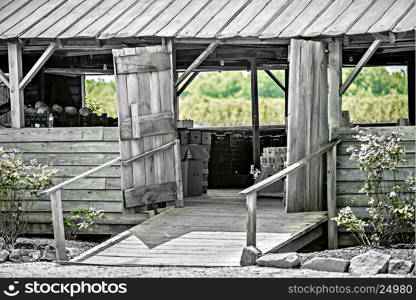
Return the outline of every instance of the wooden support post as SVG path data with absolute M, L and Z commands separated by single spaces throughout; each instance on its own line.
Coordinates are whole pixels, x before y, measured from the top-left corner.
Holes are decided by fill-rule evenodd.
M 248 246 L 256 246 L 256 213 L 257 199 L 257 195 L 256 191 L 246 195 L 247 218 L 246 231 L 247 231 L 246 244 Z
M 415 80 L 416 82 L 415 73 L 415 60 L 411 60 L 411 61 L 408 66 L 408 105 L 409 125 L 415 126 L 415 123 L 416 108 L 415 103 Z
M 352 72 L 341 87 L 340 91 L 340 95 L 343 95 L 353 81 L 358 75 L 361 70 L 371 58 L 380 46 L 382 44 L 382 40 L 376 39 L 371 45 L 357 64 L 356 66 Z
M 255 169 L 260 169 L 260 144 L 259 121 L 259 114 L 258 93 L 258 89 L 257 68 L 257 64 L 254 58 L 251 62 L 251 86 L 252 108 L 252 125 L 253 147 L 253 162 Z
M 176 82 L 175 86 L 178 87 L 188 76 L 191 73 L 211 54 L 217 47 L 220 43 L 220 42 L 221 41 L 217 40 L 213 42 L 200 54 L 200 55 L 185 71 Z
M 279 79 L 269 70 L 264 70 L 264 71 L 283 91 L 286 92 L 285 84 L 284 86 Z
M 24 117 L 24 97 L 23 90 L 19 88 L 19 84 L 23 76 L 22 59 L 22 49 L 21 44 L 15 43 L 9 43 L 8 46 L 9 75 L 10 90 L 11 114 L 11 128 L 23 128 L 25 124 Z
M 340 89 L 342 82 L 342 44 L 339 42 L 333 42 L 328 44 L 329 55 L 328 64 L 328 115 L 329 137 L 330 140 L 335 138 L 334 133 L 334 129 L 340 127 L 340 122 L 342 107 L 342 98 L 340 93 Z
M 288 101 L 289 97 L 289 68 L 286 68 L 285 71 L 285 105 L 285 118 L 289 117 L 288 116 L 288 112 L 289 105 Z M 287 124 L 286 125 L 287 127 Z
M 68 259 L 67 254 L 66 256 L 65 237 L 62 206 L 61 195 L 61 190 L 56 190 L 50 194 L 51 200 L 52 217 L 55 243 L 56 255 L 57 261 L 67 261 Z
M 0 69 L 0 82 L 3 82 L 10 90 L 10 86 L 9 79 L 4 72 Z
M 327 154 L 327 200 L 328 222 L 328 245 L 329 249 L 334 249 L 338 248 L 338 237 L 337 226 L 336 222 L 331 219 L 336 217 L 337 213 L 336 192 L 336 170 L 337 146 L 335 145 Z
M 41 56 L 21 81 L 19 85 L 19 89 L 22 90 L 27 86 L 36 75 L 39 71 L 44 65 L 53 53 L 57 47 L 57 43 L 51 43 Z
M 192 74 L 189 78 L 181 87 L 177 92 L 177 97 L 178 97 L 182 94 L 192 81 L 196 78 L 199 73 L 199 72 L 195 71 L 197 72 L 193 72 Z
M 80 78 L 80 87 L 81 97 L 81 101 L 82 107 L 86 106 L 85 91 L 85 75 L 81 75 Z
M 175 42 L 171 39 L 169 39 L 167 44 L 168 50 L 170 54 L 171 64 L 171 72 L 172 90 L 171 95 L 173 103 L 174 123 L 175 129 L 175 131 L 177 126 L 176 121 L 179 120 L 179 104 L 177 96 L 177 87 L 175 84 L 177 80 L 176 61 L 176 47 Z
M 176 203 L 176 207 L 184 207 L 183 194 L 182 176 L 181 165 L 180 144 L 180 140 L 176 140 L 174 145 L 175 173 L 177 196 Z

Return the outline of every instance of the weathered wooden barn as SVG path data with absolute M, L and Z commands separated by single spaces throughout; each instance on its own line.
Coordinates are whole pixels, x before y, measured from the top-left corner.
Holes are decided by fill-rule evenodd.
M 109 218 L 99 229 L 100 233 L 116 233 L 140 223 L 79 260 L 88 263 L 124 264 L 237 265 L 243 244 L 257 245 L 263 252 L 297 250 L 328 233 L 329 248 L 350 245 L 352 241 L 349 235 L 337 229 L 333 221 L 328 221 L 341 207 L 348 206 L 365 215 L 366 198 L 358 192 L 362 177 L 344 149 L 355 142 L 349 127 L 343 125 L 341 116 L 342 96 L 364 66 L 406 66 L 408 71 L 408 125 L 403 127 L 408 158 L 400 171 L 403 176 L 414 170 L 415 90 L 415 30 L 416 10 L 414 0 L 123 0 L 5 0 L 0 3 L 0 80 L 2 84 L 2 127 L 0 131 L 0 146 L 22 148 L 26 160 L 34 158 L 43 163 L 50 162 L 61 171 L 56 186 L 42 201 L 36 201 L 31 217 L 32 233 L 50 232 L 51 206 L 57 211 L 67 212 L 81 205 L 93 206 L 105 210 Z M 178 96 L 200 72 L 246 70 L 251 71 L 253 164 L 258 169 L 260 157 L 257 72 L 266 72 L 286 93 L 288 168 L 250 187 L 238 194 L 220 190 L 199 198 L 183 198 L 179 145 L 177 140 Z M 25 108 L 41 100 L 48 104 L 70 105 L 80 108 L 84 102 L 84 75 L 115 74 L 117 88 L 118 127 L 25 128 Z M 273 199 L 257 199 L 258 191 L 287 176 L 285 205 Z M 153 218 L 147 208 L 158 203 L 173 203 L 177 206 Z M 286 81 L 281 83 L 269 70 L 285 69 Z M 397 129 L 396 124 L 372 124 L 390 132 Z M 342 78 L 342 67 L 354 67 L 349 78 Z M 63 229 L 55 226 L 55 234 Z M 245 219 L 245 198 L 248 212 Z

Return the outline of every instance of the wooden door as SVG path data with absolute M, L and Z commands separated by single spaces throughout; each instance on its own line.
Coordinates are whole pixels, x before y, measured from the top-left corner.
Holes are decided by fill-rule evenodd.
M 113 50 L 119 119 L 122 184 L 124 199 L 124 206 L 127 211 L 145 210 L 156 203 L 175 201 L 182 197 L 181 190 L 177 184 L 180 172 L 175 171 L 175 158 L 174 143 L 176 138 L 175 127 L 176 120 L 172 92 L 171 57 L 165 46 L 148 47 L 130 48 Z M 140 159 L 128 162 L 133 158 L 167 144 L 172 144 L 166 149 Z
M 325 43 L 319 42 L 294 39 L 290 43 L 289 90 L 288 131 L 288 165 L 292 164 L 312 153 L 328 142 L 328 97 L 327 62 L 325 52 Z M 325 167 L 323 158 L 319 158 L 288 175 L 287 179 L 286 208 L 287 212 L 318 211 L 322 210 L 325 197 L 324 183 L 325 179 Z

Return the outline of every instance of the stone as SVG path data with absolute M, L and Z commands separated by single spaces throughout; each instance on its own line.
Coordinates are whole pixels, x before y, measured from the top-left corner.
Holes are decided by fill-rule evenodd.
M 42 256 L 40 257 L 40 261 L 47 261 L 51 262 L 56 260 L 56 254 L 55 250 L 47 249 L 42 252 Z
M 78 256 L 84 252 L 84 250 L 78 248 L 66 247 L 66 251 L 69 258 L 74 258 Z
M 9 258 L 9 256 L 10 252 L 6 250 L 1 250 L 0 253 L 0 263 L 2 263 L 6 262 Z
M 267 254 L 257 259 L 257 265 L 264 267 L 289 268 L 295 268 L 299 267 L 300 263 L 300 260 L 297 254 L 293 252 L 288 253 L 268 254 Z
M 242 253 L 240 261 L 240 265 L 243 266 L 251 266 L 256 264 L 256 262 L 257 258 L 261 256 L 262 254 L 260 250 L 253 246 L 246 246 L 248 247 L 244 247 Z
M 354 275 L 364 275 L 362 276 L 375 275 L 381 273 L 386 273 L 388 268 L 388 264 L 391 256 L 374 250 L 371 250 L 363 254 L 353 257 L 350 261 L 349 272 Z
M 303 267 L 301 268 L 314 270 L 318 271 L 335 272 L 348 272 L 349 264 L 350 264 L 349 260 L 347 260 L 336 258 L 315 257 L 301 266 Z
M 388 269 L 388 273 L 392 274 L 401 275 L 406 275 L 412 272 L 414 265 L 414 263 L 410 261 L 394 259 L 391 259 L 389 262 Z
M 34 262 L 39 260 L 42 254 L 41 251 L 37 250 L 29 249 L 12 249 L 9 256 L 9 260 L 16 263 Z

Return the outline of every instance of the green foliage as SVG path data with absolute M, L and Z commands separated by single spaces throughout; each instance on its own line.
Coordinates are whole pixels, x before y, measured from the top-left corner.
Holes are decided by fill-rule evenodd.
M 89 99 L 96 105 L 102 107 L 99 113 L 107 113 L 108 116 L 113 117 L 117 117 L 116 96 L 116 86 L 114 81 L 106 82 L 102 80 L 93 80 L 89 79 L 85 81 L 86 98 L 87 104 Z M 88 106 L 90 108 L 94 111 L 94 109 Z
M 87 209 L 79 208 L 70 212 L 70 216 L 64 218 L 64 223 L 65 233 L 66 239 L 70 240 L 71 239 L 75 239 L 81 230 L 86 230 L 84 231 L 92 232 L 97 225 L 96 222 L 98 220 L 103 220 L 107 219 L 102 210 L 98 210 L 91 207 Z
M 104 113 L 104 106 L 95 98 L 91 96 L 87 95 L 85 99 L 86 103 L 86 107 L 90 108 L 92 111 L 92 112 L 97 114 L 100 115 L 103 113 Z
M 46 189 L 52 186 L 52 179 L 56 172 L 47 166 L 37 164 L 35 160 L 31 160 L 31 165 L 26 165 L 23 161 L 21 152 L 15 149 L 11 149 L 7 151 L 0 147 L 0 209 L 3 213 L 0 214 L 0 237 L 2 237 L 8 247 L 13 246 L 16 240 L 21 234 L 25 233 L 29 214 L 32 209 L 33 201 L 40 198 L 39 191 Z
M 401 133 L 397 132 L 387 136 L 372 130 L 356 129 L 358 133 L 355 137 L 362 143 L 358 146 L 352 147 L 346 151 L 351 152 L 351 159 L 356 160 L 359 168 L 364 174 L 364 184 L 360 192 L 365 193 L 369 201 L 369 217 L 365 220 L 358 219 L 349 207 L 344 208 L 334 220 L 340 225 L 346 226 L 347 230 L 353 233 L 358 242 L 363 245 L 376 246 L 388 246 L 396 242 L 407 243 L 414 242 L 415 206 L 415 178 L 409 175 L 404 184 L 398 184 L 397 175 L 397 166 L 403 159 L 404 150 L 400 142 Z M 388 184 L 383 180 L 390 174 L 394 180 L 393 184 Z

